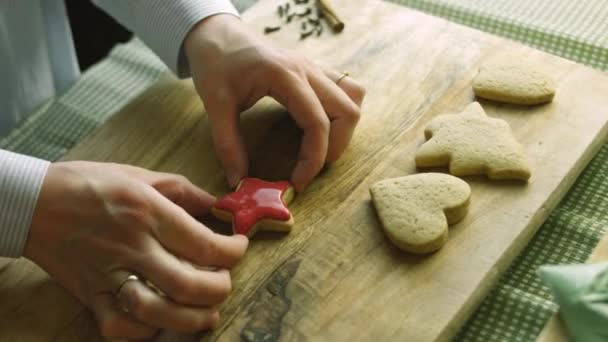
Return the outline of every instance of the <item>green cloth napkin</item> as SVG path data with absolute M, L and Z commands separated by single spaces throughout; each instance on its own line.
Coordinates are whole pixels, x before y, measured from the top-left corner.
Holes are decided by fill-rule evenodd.
M 578 342 L 597 342 L 608 341 L 608 262 L 603 263 L 570 265 L 557 266 L 553 265 L 542 266 L 539 270 L 541 278 L 549 287 L 556 301 L 560 307 L 560 314 L 572 339 Z

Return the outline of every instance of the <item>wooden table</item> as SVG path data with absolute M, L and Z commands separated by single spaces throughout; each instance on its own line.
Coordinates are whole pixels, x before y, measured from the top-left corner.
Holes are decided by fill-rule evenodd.
M 608 129 L 608 78 L 605 74 L 505 40 L 391 4 L 372 0 L 335 0 L 347 24 L 344 33 L 299 41 L 297 24 L 278 32 L 271 37 L 280 43 L 341 70 L 348 70 L 366 85 L 368 91 L 359 128 L 343 157 L 319 176 L 291 205 L 297 223 L 289 236 L 262 234 L 253 239 L 245 260 L 233 271 L 234 291 L 222 308 L 223 323 L 214 333 L 202 335 L 203 339 L 232 340 L 400 340 L 415 341 L 446 340 L 453 336 L 509 264 L 522 249 L 603 142 Z M 450 230 L 450 240 L 441 251 L 426 257 L 408 255 L 398 250 L 384 237 L 370 200 L 368 186 L 381 179 L 416 173 L 413 158 L 418 145 L 422 144 L 424 124 L 439 113 L 459 110 L 475 99 L 470 86 L 480 64 L 495 55 L 508 52 L 537 63 L 553 74 L 560 86 L 553 104 L 529 108 L 482 102 L 488 115 L 506 120 L 532 160 L 533 175 L 529 183 L 490 182 L 482 177 L 466 178 L 473 190 L 469 216 Z M 153 169 L 183 174 L 196 184 L 219 196 L 228 191 L 222 170 L 212 148 L 207 118 L 190 82 L 166 79 L 139 97 L 66 156 L 66 160 L 82 159 L 128 163 Z M 98 337 L 91 315 L 30 262 L 4 260 L 0 266 L 0 330 L 10 340 L 90 340 Z M 271 100 L 264 100 L 242 116 L 242 127 L 251 158 L 251 175 L 271 179 L 287 179 L 292 169 L 301 134 L 284 110 Z M 275 15 L 276 1 L 267 0 L 255 6 L 243 16 L 258 31 Z

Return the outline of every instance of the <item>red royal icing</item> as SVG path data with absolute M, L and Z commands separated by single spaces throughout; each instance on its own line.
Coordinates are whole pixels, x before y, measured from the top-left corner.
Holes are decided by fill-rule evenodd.
M 280 221 L 288 221 L 291 215 L 282 197 L 285 191 L 291 187 L 291 184 L 285 181 L 275 182 L 269 182 L 254 178 L 246 178 L 241 183 L 237 191 L 229 194 L 220 199 L 215 205 L 216 209 L 223 210 L 229 212 L 233 215 L 233 229 L 236 234 L 248 235 L 253 226 L 261 219 L 270 219 Z

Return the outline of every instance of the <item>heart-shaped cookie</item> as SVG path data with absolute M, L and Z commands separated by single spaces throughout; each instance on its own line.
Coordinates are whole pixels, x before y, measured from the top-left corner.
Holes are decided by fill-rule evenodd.
M 459 178 L 450 175 L 438 173 L 423 173 L 379 181 L 370 188 L 372 199 L 385 233 L 396 246 L 405 251 L 413 253 L 428 253 L 438 250 L 446 243 L 448 236 L 448 225 L 458 222 L 464 218 L 468 211 L 471 190 L 468 184 Z

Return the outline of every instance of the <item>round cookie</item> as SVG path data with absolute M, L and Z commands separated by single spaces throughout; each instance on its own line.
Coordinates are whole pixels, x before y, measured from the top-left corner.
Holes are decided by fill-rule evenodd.
M 555 85 L 551 76 L 541 71 L 537 67 L 525 63 L 520 58 L 516 61 L 503 59 L 492 62 L 480 68 L 478 75 L 473 79 L 473 89 L 476 96 L 485 99 L 506 103 L 525 105 L 533 105 L 545 103 L 552 101 L 555 93 Z
M 395 245 L 405 251 L 419 254 L 428 253 L 438 250 L 446 243 L 448 236 L 448 225 L 459 222 L 467 215 L 471 191 L 469 185 L 462 180 L 450 175 L 438 173 L 423 173 L 379 181 L 371 186 L 370 191 L 373 203 L 380 219 L 384 232 Z

